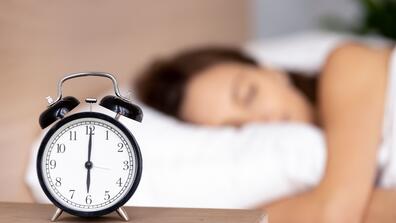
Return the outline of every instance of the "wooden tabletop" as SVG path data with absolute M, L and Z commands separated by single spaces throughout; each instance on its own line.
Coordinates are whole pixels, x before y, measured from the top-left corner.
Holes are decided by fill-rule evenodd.
M 220 223 L 267 223 L 267 217 L 262 211 L 252 210 L 211 209 L 172 208 L 135 207 L 125 207 L 126 212 L 127 211 L 132 223 L 207 223 L 211 222 Z M 0 203 L 0 222 L 19 223 L 48 223 L 55 210 L 55 207 L 51 205 L 18 203 Z M 121 220 L 116 213 L 113 213 L 99 218 L 89 219 L 80 218 L 63 213 L 57 222 L 121 222 Z

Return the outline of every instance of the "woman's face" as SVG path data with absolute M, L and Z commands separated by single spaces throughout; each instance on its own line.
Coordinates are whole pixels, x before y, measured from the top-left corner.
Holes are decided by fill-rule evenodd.
M 303 94 L 290 83 L 289 78 L 286 74 L 276 70 L 262 68 L 236 63 L 223 63 L 225 64 L 216 65 L 199 73 L 192 78 L 187 85 L 184 99 L 181 106 L 180 117 L 186 121 L 198 124 L 218 126 L 221 125 L 231 125 L 238 126 L 252 122 L 281 122 L 285 121 L 302 122 L 313 122 L 313 108 Z

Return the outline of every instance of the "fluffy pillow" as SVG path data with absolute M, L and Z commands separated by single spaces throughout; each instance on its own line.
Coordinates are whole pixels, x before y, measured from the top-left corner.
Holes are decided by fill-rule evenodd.
M 153 206 L 231 208 L 246 208 L 306 189 L 316 184 L 321 176 L 325 159 L 325 152 L 323 140 L 320 130 L 308 125 L 296 124 L 254 124 L 238 128 L 227 127 L 217 128 L 200 127 L 180 122 L 174 119 L 163 115 L 143 105 L 144 115 L 143 123 L 138 123 L 123 117 L 120 120 L 135 136 L 141 148 L 144 163 L 143 174 L 140 186 L 128 204 L 134 205 Z M 38 202 L 48 202 L 39 185 L 35 170 L 36 152 L 44 133 L 33 146 L 33 151 L 26 180 Z M 98 106 L 93 109 L 114 116 L 112 112 Z M 85 107 L 79 111 L 89 109 Z

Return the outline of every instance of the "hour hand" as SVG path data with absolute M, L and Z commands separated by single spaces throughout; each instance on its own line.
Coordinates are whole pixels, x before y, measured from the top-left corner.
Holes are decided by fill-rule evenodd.
M 87 179 L 86 183 L 87 189 L 87 193 L 89 193 L 90 185 L 90 170 L 92 169 L 88 169 L 87 174 Z

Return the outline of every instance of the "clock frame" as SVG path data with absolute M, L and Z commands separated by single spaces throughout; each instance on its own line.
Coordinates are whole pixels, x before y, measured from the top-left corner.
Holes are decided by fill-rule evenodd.
M 117 120 L 111 117 L 101 113 L 95 112 L 81 112 L 65 117 L 58 122 L 53 125 L 46 134 L 42 141 L 37 155 L 37 159 L 36 166 L 39 182 L 44 192 L 51 202 L 55 204 L 58 208 L 71 214 L 82 217 L 96 217 L 100 216 L 105 215 L 111 212 L 116 211 L 126 203 L 132 196 L 135 192 L 139 184 L 141 178 L 142 170 L 142 158 L 139 146 L 131 132 L 122 124 Z M 135 157 L 135 165 L 136 171 L 135 178 L 131 180 L 132 185 L 129 190 L 129 191 L 125 193 L 121 199 L 110 206 L 102 210 L 94 211 L 85 211 L 75 210 L 64 205 L 59 202 L 52 195 L 44 181 L 45 171 L 42 167 L 42 163 L 45 155 L 45 149 L 51 138 L 56 132 L 59 129 L 68 123 L 75 120 L 81 119 L 83 118 L 94 118 L 99 119 L 112 124 L 122 131 L 132 146 L 131 150 L 133 150 Z

